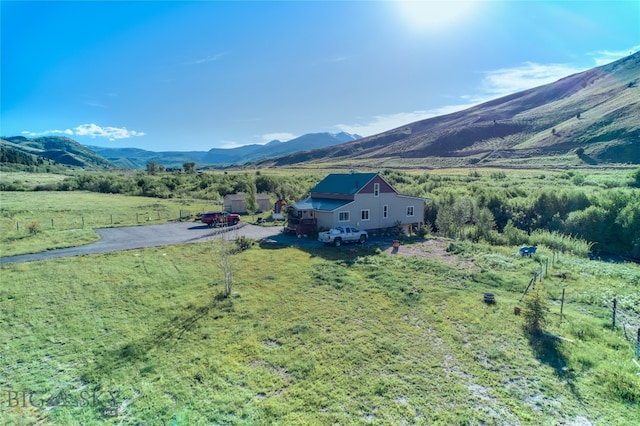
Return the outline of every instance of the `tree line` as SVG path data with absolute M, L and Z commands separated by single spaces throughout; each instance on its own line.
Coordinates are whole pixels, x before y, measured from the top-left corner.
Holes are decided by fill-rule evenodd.
M 13 149 L 5 147 L 0 147 L 0 163 L 7 163 L 24 165 L 29 166 L 35 166 L 42 165 L 46 163 L 51 165 L 51 161 L 43 157 L 30 154 L 26 153 Z

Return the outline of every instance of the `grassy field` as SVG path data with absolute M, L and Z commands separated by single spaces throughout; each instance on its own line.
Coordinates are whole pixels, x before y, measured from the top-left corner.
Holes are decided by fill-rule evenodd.
M 234 296 L 227 299 L 216 297 L 223 289 L 220 241 L 0 266 L 0 310 L 2 353 L 0 424 L 86 425 L 109 424 L 179 425 L 364 424 L 633 425 L 640 424 L 640 368 L 633 364 L 635 339 L 640 320 L 640 265 L 600 262 L 551 251 L 540 244 L 535 257 L 519 257 L 517 248 L 429 238 L 404 244 L 396 255 L 383 246 L 301 249 L 263 242 L 230 257 Z M 94 192 L 0 192 L 0 256 L 78 245 L 96 240 L 93 227 L 156 224 L 178 219 L 181 210 L 192 214 L 217 208 L 212 201 L 149 198 Z M 399 192 L 437 196 L 448 187 L 463 194 L 475 187 L 513 189 L 526 195 L 542 186 L 564 190 L 579 186 L 588 194 L 601 194 L 625 185 L 629 171 L 515 171 L 462 169 L 442 171 L 408 171 L 423 180 L 397 178 Z M 541 291 L 549 309 L 545 331 L 562 338 L 533 337 L 523 331 L 527 303 L 521 298 L 534 273 L 545 273 L 529 294 Z M 494 292 L 497 303 L 489 306 L 482 301 L 484 292 Z M 612 301 L 617 298 L 618 327 L 612 328 Z M 565 292 L 562 322 L 559 314 L 563 288 Z M 523 315 L 513 315 L 515 306 L 523 309 Z M 38 223 L 35 233 L 28 230 L 31 223 Z
M 49 424 L 72 425 L 110 424 L 185 425 L 234 424 L 585 424 L 636 425 L 640 420 L 640 371 L 632 362 L 633 349 L 620 328 L 612 330 L 610 300 L 615 293 L 619 306 L 637 315 L 640 304 L 640 269 L 637 265 L 594 262 L 562 255 L 554 259 L 538 288 L 545 288 L 551 309 L 547 331 L 573 341 L 529 338 L 522 330 L 523 318 L 512 313 L 533 273 L 540 270 L 552 254 L 541 248 L 536 258 L 518 257 L 517 249 L 457 244 L 435 241 L 400 247 L 401 252 L 413 250 L 415 257 L 390 254 L 374 247 L 321 248 L 306 250 L 263 243 L 230 257 L 235 296 L 221 301 L 214 296 L 222 290 L 223 273 L 219 255 L 220 241 L 2 266 L 0 309 L 3 368 L 0 384 L 6 392 L 0 415 L 7 424 Z M 558 316 L 561 288 L 566 288 L 563 322 Z M 496 305 L 484 304 L 482 294 L 488 291 L 496 294 Z
M 67 176 L 62 174 L 50 173 L 42 173 L 20 172 L 13 171 L 11 172 L 2 172 L 0 175 L 0 185 L 11 185 L 9 184 L 27 189 L 31 189 L 37 186 L 42 185 L 56 184 L 64 180 Z
M 163 223 L 180 218 L 181 213 L 194 215 L 200 212 L 222 208 L 210 201 L 200 200 L 178 199 L 167 200 L 111 194 L 105 194 L 75 191 L 71 192 L 58 192 L 40 191 L 38 192 L 0 192 L 0 256 L 5 256 L 37 252 L 89 243 L 98 240 L 98 235 L 91 229 L 96 228 L 118 226 L 128 226 Z

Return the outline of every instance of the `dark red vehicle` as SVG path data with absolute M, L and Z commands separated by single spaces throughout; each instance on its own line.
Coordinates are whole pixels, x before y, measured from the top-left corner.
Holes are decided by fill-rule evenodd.
M 201 222 L 206 223 L 209 227 L 226 226 L 232 226 L 238 224 L 240 221 L 240 217 L 239 215 L 226 212 L 204 212 L 201 217 Z

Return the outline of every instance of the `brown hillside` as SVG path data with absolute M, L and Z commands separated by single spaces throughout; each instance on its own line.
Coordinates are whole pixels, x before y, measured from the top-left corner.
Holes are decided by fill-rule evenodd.
M 415 122 L 383 133 L 333 147 L 294 154 L 264 161 L 262 165 L 289 165 L 299 163 L 391 164 L 462 165 L 474 164 L 501 165 L 567 163 L 640 163 L 640 51 L 613 63 L 566 77 L 556 82 L 490 101 L 459 112 Z M 575 151 L 581 147 L 585 152 L 578 156 Z

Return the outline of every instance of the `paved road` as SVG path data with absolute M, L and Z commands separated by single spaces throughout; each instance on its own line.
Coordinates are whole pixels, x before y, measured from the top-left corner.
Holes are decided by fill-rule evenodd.
M 270 238 L 278 240 L 294 238 L 285 236 L 282 232 L 283 227 L 264 227 L 247 224 L 229 228 L 225 230 L 218 228 L 211 228 L 192 222 L 180 222 L 168 224 L 112 228 L 100 228 L 95 230 L 100 236 L 100 240 L 94 243 L 75 247 L 53 250 L 39 253 L 4 257 L 0 258 L 0 265 L 22 262 L 34 261 L 46 259 L 117 251 L 167 245 L 200 242 L 220 237 L 224 231 L 228 232 L 231 239 L 242 235 L 255 240 Z

